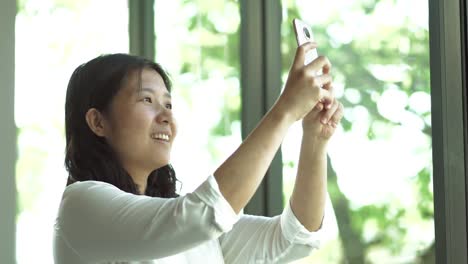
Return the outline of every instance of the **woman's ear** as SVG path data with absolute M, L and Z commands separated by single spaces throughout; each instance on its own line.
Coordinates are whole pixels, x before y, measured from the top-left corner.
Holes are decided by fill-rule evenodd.
M 85 117 L 88 125 L 91 130 L 98 136 L 103 137 L 106 135 L 105 122 L 103 115 L 96 109 L 94 108 L 90 108 L 86 113 Z

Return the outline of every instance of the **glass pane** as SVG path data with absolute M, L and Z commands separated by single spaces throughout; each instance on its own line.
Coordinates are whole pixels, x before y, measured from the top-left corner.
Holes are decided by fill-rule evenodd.
M 64 128 L 64 107 L 67 84 L 73 70 L 79 65 L 103 53 L 128 52 L 128 9 L 126 0 L 75 1 L 71 0 L 20 0 L 16 22 L 16 62 L 15 93 L 15 121 L 18 128 L 18 145 L 19 155 L 16 167 L 18 198 L 17 233 L 17 263 L 53 263 L 52 254 L 52 243 L 53 225 L 62 193 L 65 186 L 67 174 L 63 166 L 65 145 Z
M 311 25 L 318 45 L 318 53 L 328 56 L 333 65 L 334 87 L 338 98 L 345 105 L 345 115 L 329 146 L 330 170 L 328 177 L 328 188 L 330 197 L 325 226 L 322 249 L 298 263 L 358 263 L 405 263 L 434 263 L 434 242 L 431 137 L 431 129 L 428 26 L 428 2 L 424 0 L 407 1 L 401 0 L 370 1 L 366 0 L 313 1 L 283 0 L 282 48 L 283 64 L 283 80 L 285 80 L 297 46 L 292 28 L 292 18 L 301 18 Z M 284 191 L 286 198 L 292 194 L 302 130 L 299 122 L 287 136 L 282 147 L 284 167 Z
M 179 179 L 182 183 L 181 193 L 186 193 L 192 191 L 230 155 L 241 144 L 240 107 L 239 31 L 240 25 L 239 5 L 237 1 L 221 0 L 173 1 L 155 0 L 156 61 L 166 68 L 171 75 L 175 86 L 172 91 L 174 111 L 179 127 L 172 154 L 172 163 Z

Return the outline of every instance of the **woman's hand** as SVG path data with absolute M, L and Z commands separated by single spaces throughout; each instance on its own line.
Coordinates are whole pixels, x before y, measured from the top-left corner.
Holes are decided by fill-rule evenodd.
M 316 106 L 318 102 L 322 102 L 325 104 L 332 104 L 334 100 L 331 92 L 321 87 L 328 87 L 331 82 L 331 76 L 327 73 L 323 73 L 321 76 L 316 73 L 325 68 L 330 68 L 330 61 L 324 56 L 319 57 L 308 65 L 304 65 L 304 61 L 305 55 L 308 51 L 317 47 L 316 43 L 308 42 L 298 47 L 296 53 L 294 61 L 290 70 L 284 90 L 276 102 L 274 107 L 278 109 L 281 113 L 285 114 L 294 121 L 300 120 Z
M 332 102 L 320 102 L 302 119 L 303 132 L 309 136 L 316 137 L 320 139 L 327 140 L 331 138 L 335 131 L 337 126 L 341 120 L 344 114 L 344 109 L 342 104 L 334 98 Z M 333 97 L 334 95 L 332 81 L 330 81 L 323 86 L 323 89 L 327 90 Z M 322 73 L 330 76 L 331 66 L 330 62 L 322 68 Z
M 344 110 L 343 105 L 337 100 L 335 98 L 331 104 L 324 107 L 325 104 L 319 103 L 304 117 L 302 121 L 303 131 L 304 135 L 315 137 L 321 140 L 329 140 L 334 133 L 338 124 L 341 120 L 344 114 Z

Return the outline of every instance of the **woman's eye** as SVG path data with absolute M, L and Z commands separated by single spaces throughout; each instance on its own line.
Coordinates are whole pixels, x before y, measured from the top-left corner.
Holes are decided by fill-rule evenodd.
M 146 97 L 144 98 L 143 99 L 144 102 L 152 103 L 152 99 L 150 97 Z

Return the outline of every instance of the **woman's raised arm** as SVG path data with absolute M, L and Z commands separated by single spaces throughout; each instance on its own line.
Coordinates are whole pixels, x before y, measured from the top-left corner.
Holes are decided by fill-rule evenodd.
M 316 44 L 309 42 L 298 47 L 294 61 L 289 74 L 285 89 L 271 109 L 263 118 L 258 125 L 244 141 L 238 149 L 215 171 L 214 175 L 224 196 L 237 214 L 245 206 L 254 194 L 265 174 L 288 129 L 292 123 L 302 118 L 320 101 L 327 103 L 332 101 L 331 93 L 321 87 L 331 81 L 331 77 L 327 73 L 316 77 L 315 72 L 323 68 L 322 61 L 304 66 L 305 53 L 309 50 L 316 48 Z

